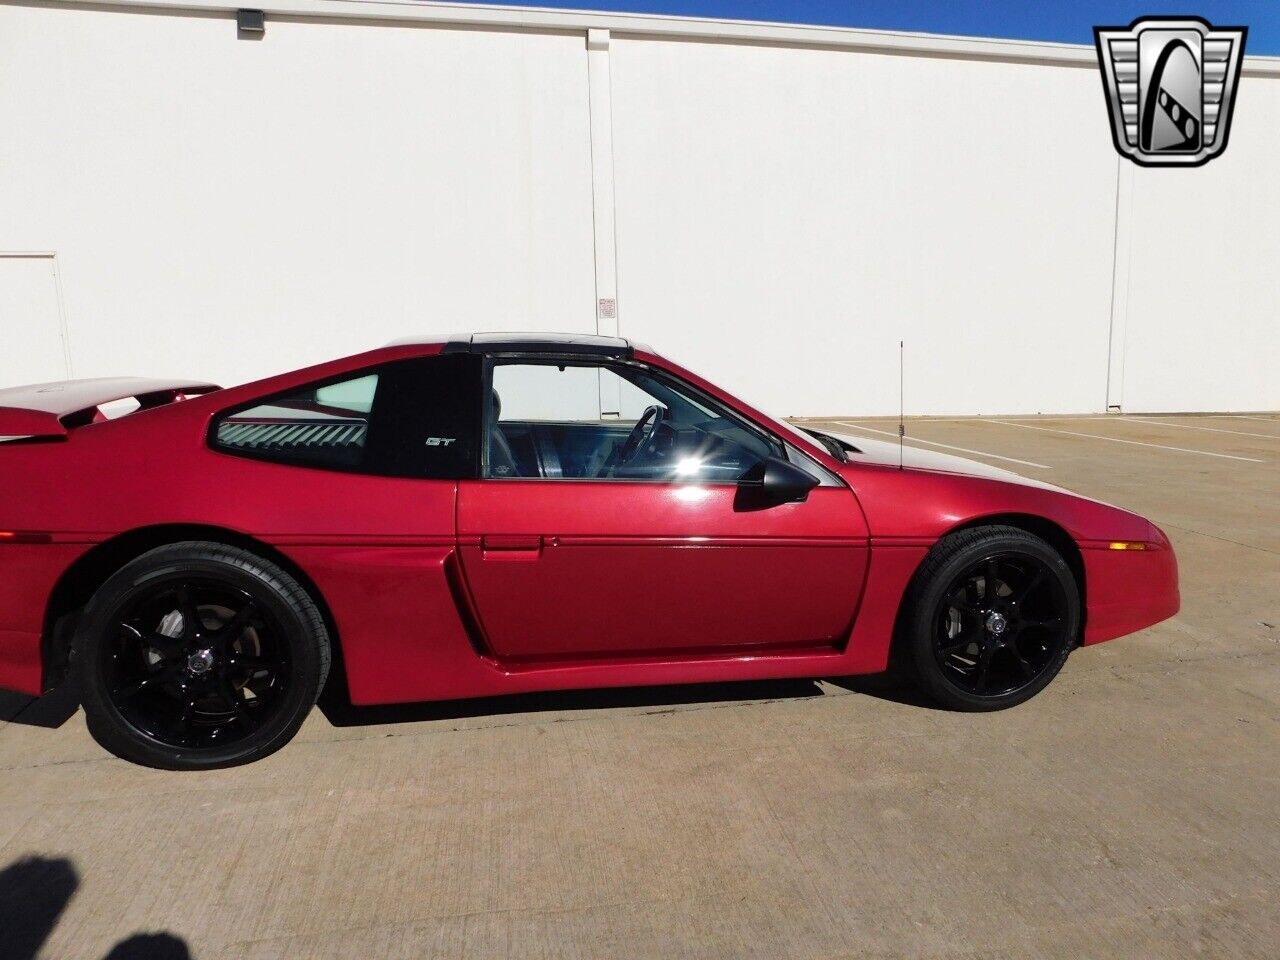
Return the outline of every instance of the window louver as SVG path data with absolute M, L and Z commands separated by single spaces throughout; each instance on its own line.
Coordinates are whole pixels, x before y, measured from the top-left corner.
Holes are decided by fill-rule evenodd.
M 255 452 L 279 452 L 358 449 L 363 447 L 368 427 L 364 422 L 308 422 L 272 423 L 229 421 L 218 426 L 217 441 L 222 446 Z

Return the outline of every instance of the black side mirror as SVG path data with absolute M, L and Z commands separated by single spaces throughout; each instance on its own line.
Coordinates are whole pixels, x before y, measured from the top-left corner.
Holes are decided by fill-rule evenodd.
M 770 457 L 761 461 L 748 470 L 738 482 L 734 505 L 735 511 L 748 511 L 766 509 L 786 503 L 805 501 L 810 490 L 819 485 L 819 480 L 790 462 L 776 457 Z

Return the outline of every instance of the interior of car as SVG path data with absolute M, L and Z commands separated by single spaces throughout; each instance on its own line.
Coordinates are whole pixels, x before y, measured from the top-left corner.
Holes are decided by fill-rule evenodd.
M 715 401 L 640 364 L 573 359 L 501 358 L 488 371 L 483 405 L 474 401 L 482 376 L 479 357 L 448 356 L 385 366 L 375 372 L 337 382 L 303 387 L 225 416 L 215 424 L 213 443 L 220 450 L 287 463 L 398 476 L 459 476 L 474 468 L 476 439 L 482 440 L 484 477 L 501 479 L 641 480 L 692 483 L 736 483 L 765 458 L 786 456 L 781 443 L 723 410 Z
M 774 442 L 638 366 L 596 366 L 564 362 L 534 363 L 495 363 L 486 419 L 488 426 L 488 476 L 501 478 L 650 480 L 734 483 L 763 458 L 780 453 Z

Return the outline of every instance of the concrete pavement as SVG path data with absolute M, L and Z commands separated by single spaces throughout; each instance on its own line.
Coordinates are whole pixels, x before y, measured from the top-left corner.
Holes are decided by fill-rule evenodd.
M 257 765 L 200 775 L 148 771 L 108 757 L 88 736 L 72 701 L 0 702 L 0 821 L 0 958 L 137 956 L 218 958 L 567 957 L 687 958 L 1276 957 L 1280 925 L 1280 416 L 1241 418 L 1015 418 L 912 421 L 909 441 L 968 448 L 999 467 L 1003 456 L 1044 464 L 1026 473 L 1143 512 L 1169 532 L 1181 559 L 1184 611 L 1174 620 L 1132 637 L 1077 652 L 1047 692 L 1011 712 L 961 715 L 921 706 L 911 690 L 862 679 L 603 692 L 385 710 L 314 713 L 293 745 Z M 893 429 L 892 423 L 839 417 L 820 425 L 845 433 Z

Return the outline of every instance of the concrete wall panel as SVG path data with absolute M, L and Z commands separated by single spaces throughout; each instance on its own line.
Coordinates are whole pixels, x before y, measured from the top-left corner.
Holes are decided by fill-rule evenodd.
M 47 336 L 0 356 L 0 383 L 32 381 L 69 360 L 72 376 L 143 373 L 237 382 L 421 332 L 479 329 L 614 330 L 595 300 L 613 297 L 616 248 L 617 328 L 781 414 L 892 414 L 898 405 L 897 341 L 905 339 L 907 413 L 1025 413 L 1278 408 L 1276 303 L 1280 301 L 1280 70 L 1256 60 L 1242 84 L 1228 153 L 1200 170 L 1138 170 L 1113 151 L 1096 68 L 1086 48 L 589 14 L 369 4 L 343 6 L 350 19 L 268 17 L 265 40 L 239 40 L 228 12 L 0 6 L 0 250 L 56 252 L 67 348 Z M 17 311 L 0 309 L 0 336 L 14 344 L 28 332 Z M 598 28 L 589 69 L 585 24 Z
M 1122 358 L 1121 406 L 1128 412 L 1280 410 L 1280 156 L 1280 79 L 1246 77 L 1242 79 L 1227 152 L 1202 169 L 1134 169 L 1132 177 L 1132 207 L 1124 221 L 1130 225 L 1120 263 L 1129 262 L 1118 281 L 1127 285 L 1117 318 L 1117 356 Z
M 897 342 L 907 341 L 907 412 L 995 413 L 1099 409 L 1104 401 L 1117 160 L 1110 144 L 1096 72 L 1081 69 L 775 47 L 639 41 L 614 43 L 614 125 L 618 206 L 619 302 L 622 334 L 647 339 L 784 414 L 892 413 L 898 406 Z
M 173 374 L 236 382 L 362 349 L 412 333 L 474 328 L 541 328 L 594 331 L 591 193 L 585 47 L 581 36 L 272 20 L 262 41 L 238 40 L 232 19 L 0 6 L 0 129 L 5 130 L 0 198 L 0 249 L 56 249 L 62 266 L 74 375 Z M 5 369 L 7 383 L 32 378 L 35 370 Z

